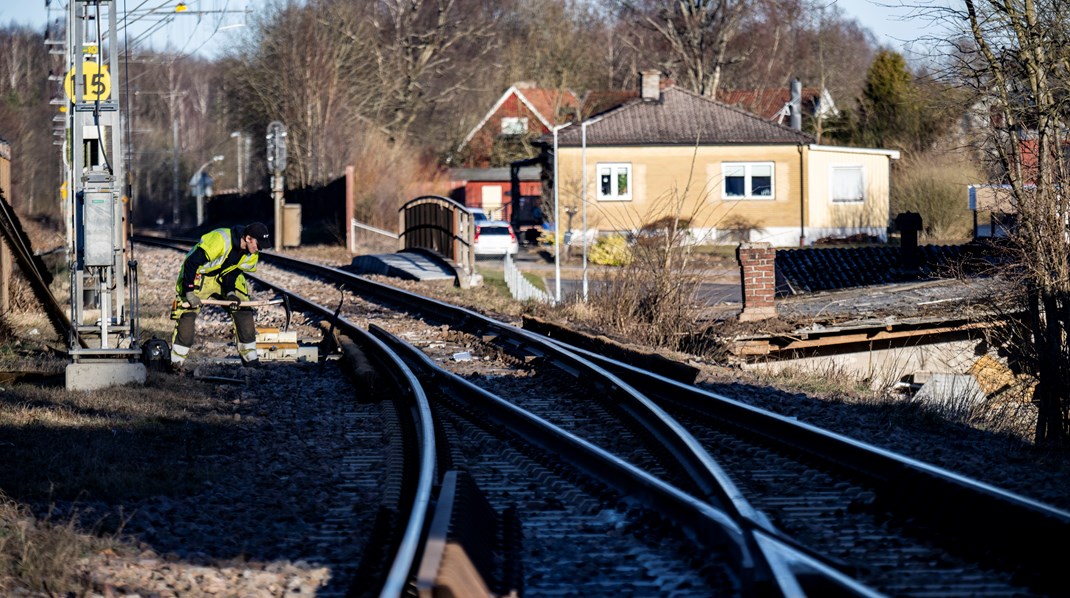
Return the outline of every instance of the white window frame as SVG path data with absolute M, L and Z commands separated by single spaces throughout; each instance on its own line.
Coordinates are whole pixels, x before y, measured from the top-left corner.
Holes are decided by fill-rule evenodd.
M 776 196 L 776 163 L 772 161 L 762 161 L 758 162 L 721 162 L 722 199 L 730 201 L 745 200 L 774 200 Z M 753 190 L 753 172 L 756 167 L 770 167 L 770 195 L 754 195 Z M 730 167 L 742 167 L 744 171 L 744 195 L 728 195 L 727 172 Z
M 865 169 L 863 165 L 859 164 L 837 164 L 830 166 L 829 174 L 829 198 L 831 203 L 864 203 L 866 199 Z M 837 172 L 846 172 L 855 170 L 858 174 L 858 179 L 859 187 L 858 191 L 859 197 L 845 198 L 837 198 L 837 191 L 836 178 Z
M 522 135 L 528 132 L 528 127 L 529 123 L 527 117 L 523 117 L 505 116 L 507 117 L 502 117 L 500 125 L 502 135 Z
M 631 201 L 633 194 L 634 178 L 632 174 L 633 170 L 631 163 L 616 162 L 610 163 L 596 163 L 596 192 L 598 201 Z M 603 174 L 607 169 L 612 182 L 611 194 L 604 194 L 601 182 Z M 622 173 L 627 177 L 627 192 L 624 194 L 618 194 L 615 182 Z

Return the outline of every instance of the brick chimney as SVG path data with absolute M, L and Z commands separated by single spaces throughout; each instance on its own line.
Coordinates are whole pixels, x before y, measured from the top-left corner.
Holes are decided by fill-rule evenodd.
M 775 251 L 769 243 L 741 243 L 737 249 L 737 257 L 741 270 L 741 287 L 743 299 L 743 309 L 739 317 L 740 322 L 768 319 L 776 316 L 776 309 L 774 301 L 775 291 Z
M 660 71 L 652 69 L 641 71 L 640 76 L 641 98 L 645 101 L 658 101 L 660 98 Z

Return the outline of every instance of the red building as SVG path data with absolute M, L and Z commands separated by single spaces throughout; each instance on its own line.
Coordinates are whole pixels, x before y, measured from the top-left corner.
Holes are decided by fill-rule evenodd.
M 449 197 L 469 207 L 483 209 L 490 219 L 511 222 L 519 233 L 526 228 L 542 226 L 535 214 L 535 208 L 540 206 L 542 185 L 541 179 L 542 168 L 538 165 L 513 168 L 509 167 L 489 168 L 467 168 L 451 169 L 450 174 L 451 190 Z M 514 170 L 516 177 L 515 185 L 519 189 L 518 198 L 513 198 Z
M 552 131 L 552 127 L 575 120 L 580 106 L 578 98 L 572 91 L 539 88 L 530 83 L 517 83 L 507 89 L 504 93 L 458 147 L 457 154 L 460 158 L 460 166 L 470 168 L 506 167 L 513 161 L 534 156 L 533 152 L 524 152 L 524 145 Z

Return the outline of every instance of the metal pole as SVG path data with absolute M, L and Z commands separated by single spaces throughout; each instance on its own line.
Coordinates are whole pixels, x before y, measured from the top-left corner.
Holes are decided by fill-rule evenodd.
M 244 190 L 243 181 L 243 156 L 242 137 L 239 131 L 237 139 L 237 185 L 239 194 L 243 194 Z
M 196 220 L 197 226 L 201 226 L 204 222 L 204 200 L 206 193 L 203 177 L 205 169 L 214 162 L 219 162 L 224 159 L 224 155 L 216 155 L 210 160 L 201 165 L 197 170 L 191 181 L 195 181 L 196 201 Z
M 204 187 L 202 177 L 203 170 L 212 162 L 210 161 L 203 164 L 199 167 L 191 180 L 195 181 L 196 201 L 196 222 L 197 226 L 202 226 L 204 219 Z
M 242 165 L 243 167 L 242 156 L 243 151 L 242 142 L 243 140 L 241 131 L 235 131 L 237 132 L 232 132 L 230 136 L 236 138 L 237 146 L 236 163 L 237 161 L 237 188 L 239 194 L 243 194 L 243 172 Z
M 582 185 L 581 195 L 583 236 L 582 245 L 582 298 L 584 302 L 588 302 L 588 282 L 587 259 L 587 191 L 586 174 L 587 170 L 586 165 L 586 131 L 588 123 L 585 121 L 581 123 L 581 137 Z
M 178 121 L 172 107 L 173 139 L 173 156 L 172 160 L 173 174 L 172 203 L 173 225 L 180 225 L 179 194 L 179 176 Z
M 282 237 L 283 233 L 283 176 L 280 171 L 276 171 L 273 177 L 273 197 L 275 220 L 273 247 L 280 250 L 283 248 L 283 241 Z
M 554 126 L 552 130 L 553 134 L 553 175 L 554 209 L 555 237 L 554 241 L 555 251 L 555 302 L 561 303 L 561 279 L 560 256 L 560 241 L 559 194 L 559 189 L 560 181 L 558 171 L 558 131 L 561 126 Z

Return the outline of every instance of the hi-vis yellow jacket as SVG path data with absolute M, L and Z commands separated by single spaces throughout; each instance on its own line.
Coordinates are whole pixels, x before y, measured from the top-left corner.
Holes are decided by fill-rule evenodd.
M 185 259 L 176 284 L 176 293 L 181 297 L 203 286 L 202 277 L 217 277 L 223 296 L 235 290 L 241 275 L 241 286 L 245 287 L 243 272 L 255 272 L 259 254 L 250 254 L 240 248 L 240 242 L 245 226 L 238 226 L 230 228 L 220 228 L 204 234 L 199 242 L 190 250 Z M 237 289 L 247 294 L 247 288 Z

